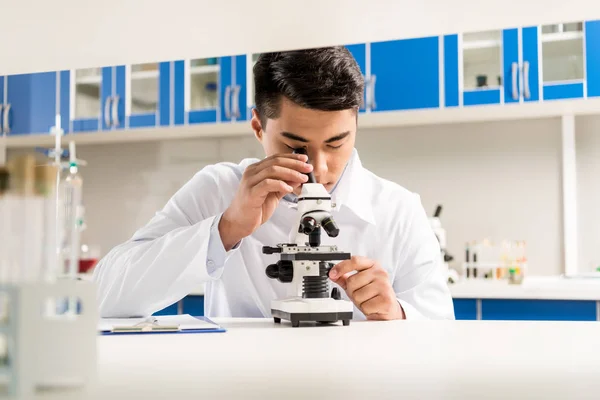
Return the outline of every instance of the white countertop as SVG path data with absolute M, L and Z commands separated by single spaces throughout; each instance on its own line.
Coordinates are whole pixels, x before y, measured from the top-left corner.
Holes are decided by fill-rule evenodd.
M 496 281 L 480 279 L 475 279 L 463 280 L 457 283 L 449 285 L 453 298 L 506 299 L 551 299 L 574 300 L 589 300 L 600 301 L 600 279 L 596 278 L 566 278 L 557 276 L 555 277 L 531 277 L 525 278 L 521 284 L 510 284 L 504 281 Z
M 85 396 L 60 393 L 40 399 L 149 399 L 225 398 L 264 399 L 304 398 L 317 399 L 389 398 L 398 399 L 500 399 L 517 398 L 572 399 L 597 397 L 600 392 L 600 324 L 595 322 L 417 321 L 353 322 L 348 326 L 303 326 L 294 329 L 287 322 L 277 326 L 271 319 L 250 320 L 217 320 L 229 330 L 225 333 L 116 336 L 98 337 L 99 365 L 97 390 Z

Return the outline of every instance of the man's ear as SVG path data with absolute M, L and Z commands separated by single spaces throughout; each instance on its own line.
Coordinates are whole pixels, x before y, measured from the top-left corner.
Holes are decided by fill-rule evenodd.
M 261 121 L 258 113 L 255 107 L 253 110 L 252 108 L 252 113 L 251 126 L 257 140 L 262 143 L 263 135 L 263 129 Z

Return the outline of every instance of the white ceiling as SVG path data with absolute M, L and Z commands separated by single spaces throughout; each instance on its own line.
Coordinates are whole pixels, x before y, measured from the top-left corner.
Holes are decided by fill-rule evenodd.
M 0 0 L 0 73 L 5 74 L 156 61 L 208 56 L 215 56 L 381 40 L 547 23 L 600 19 L 600 2 L 588 0 L 282 0 L 169 0 Z

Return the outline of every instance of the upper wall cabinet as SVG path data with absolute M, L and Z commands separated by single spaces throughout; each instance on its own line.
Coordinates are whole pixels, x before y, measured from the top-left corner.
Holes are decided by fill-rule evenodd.
M 60 84 L 59 74 L 55 72 L 46 72 L 44 73 L 24 74 L 5 76 L 0 76 L 0 133 L 8 135 L 18 135 L 34 133 L 48 133 L 55 124 L 56 116 L 59 112 L 60 100 L 56 95 Z
M 246 97 L 246 55 L 229 57 L 196 59 L 176 61 L 174 65 L 174 121 L 176 125 L 187 124 L 225 122 L 244 120 L 247 114 Z
M 125 66 L 125 98 L 123 99 L 125 107 L 125 127 L 136 128 L 141 127 L 164 126 L 171 124 L 171 84 L 172 62 L 163 62 L 161 63 L 152 63 L 131 65 Z M 120 105 L 120 94 L 118 90 L 112 101 L 118 103 L 116 107 Z
M 598 95 L 600 83 L 596 77 L 600 64 L 600 60 L 597 55 L 600 44 L 600 31 L 597 21 L 583 23 L 578 22 L 452 35 L 444 36 L 444 98 L 446 107 L 491 104 L 520 103 L 544 100 L 572 99 Z
M 420 38 L 371 43 L 367 56 L 370 63 L 370 76 L 368 76 L 367 109 L 374 111 L 387 111 L 432 108 L 440 107 L 439 37 L 434 37 Z

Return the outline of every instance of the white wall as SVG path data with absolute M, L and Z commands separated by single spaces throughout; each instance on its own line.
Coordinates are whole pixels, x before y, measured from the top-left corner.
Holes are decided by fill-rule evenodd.
M 381 0 L 368 3 L 358 0 L 305 0 L 301 2 L 262 0 L 229 0 L 225 1 L 203 0 L 181 0 L 171 7 L 166 7 L 163 0 L 146 0 L 142 2 L 129 0 L 56 0 L 52 1 L 0 0 L 2 15 L 0 37 L 12 40 L 0 40 L 0 52 L 3 56 L 0 66 L 0 74 L 7 74 L 127 64 L 261 52 L 427 36 L 452 33 L 596 19 L 600 17 L 600 3 L 588 0 L 490 0 L 484 1 L 462 0 L 445 1 L 435 0 Z
M 531 274 L 540 275 L 560 274 L 563 270 L 561 199 L 560 119 L 547 119 L 370 130 L 361 130 L 356 142 L 364 165 L 380 176 L 398 183 L 420 194 L 427 213 L 432 213 L 438 202 L 444 206 L 442 221 L 448 232 L 449 251 L 462 263 L 464 255 L 464 242 L 487 237 L 494 239 L 520 239 L 527 240 Z M 180 186 L 205 165 L 223 160 L 237 162 L 245 157 L 262 157 L 262 149 L 249 132 L 246 138 L 206 139 L 149 143 L 81 146 L 77 153 L 90 164 L 83 169 L 88 228 L 83 237 L 86 242 L 100 245 L 103 254 L 115 245 L 129 238 L 136 229 L 146 223 Z M 577 134 L 579 201 L 580 268 L 589 270 L 600 262 L 600 134 L 600 116 L 577 119 Z
M 576 118 L 576 139 L 578 188 L 579 236 L 579 259 L 581 268 L 591 270 L 600 267 L 600 117 L 596 116 Z

